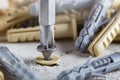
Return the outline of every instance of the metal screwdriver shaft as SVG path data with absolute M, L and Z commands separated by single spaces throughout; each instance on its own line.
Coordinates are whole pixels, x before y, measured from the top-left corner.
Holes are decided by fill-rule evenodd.
M 37 47 L 38 51 L 42 52 L 43 56 L 44 56 L 44 60 L 50 60 L 50 55 L 51 57 L 52 52 L 56 50 L 56 48 L 54 40 L 54 31 L 55 17 L 55 0 L 38 0 L 40 1 L 39 4 L 39 23 L 41 28 L 40 33 L 41 31 L 40 36 L 41 37 L 40 40 L 41 38 L 40 42 L 41 42 L 40 46 Z

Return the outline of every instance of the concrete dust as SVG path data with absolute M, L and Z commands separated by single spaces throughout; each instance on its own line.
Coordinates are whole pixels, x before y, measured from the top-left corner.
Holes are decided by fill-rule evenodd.
M 35 63 L 34 59 L 41 54 L 41 53 L 36 50 L 36 49 L 39 44 L 39 42 L 23 43 L 4 43 L 6 42 L 2 43 L 1 41 L 0 46 L 6 46 L 15 54 L 22 58 L 29 67 L 42 79 L 40 80 L 57 80 L 56 78 L 59 73 L 64 70 L 74 68 L 72 67 L 83 65 L 81 64 L 85 63 L 88 57 L 84 56 L 84 57 L 79 56 L 75 51 L 70 51 L 73 50 L 74 50 L 74 41 L 64 40 L 66 41 L 59 41 L 55 42 L 57 43 L 57 48 L 58 48 L 56 52 L 53 53 L 53 55 L 55 55 L 59 56 L 61 60 L 58 64 L 59 65 L 51 66 L 42 66 L 38 64 Z M 114 71 L 105 75 L 107 77 L 104 79 L 101 80 L 119 80 L 120 76 L 120 71 L 118 70 L 116 71 Z M 111 44 L 108 48 L 104 53 L 105 54 L 107 54 L 115 52 L 120 52 L 120 47 L 119 43 L 115 44 Z M 97 80 L 102 78 L 95 77 L 94 78 L 90 78 L 87 80 Z M 70 53 L 68 54 L 64 53 L 67 52 L 66 51 Z M 11 78 L 7 79 L 10 80 L 10 79 Z M 12 78 L 11 80 L 13 80 Z

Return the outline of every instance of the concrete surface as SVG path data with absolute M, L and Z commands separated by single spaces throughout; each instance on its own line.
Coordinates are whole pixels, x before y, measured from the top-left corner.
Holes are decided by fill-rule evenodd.
M 5 43 L 1 42 L 0 45 L 1 46 L 6 46 L 15 54 L 21 57 L 25 62 L 35 73 L 41 77 L 41 80 L 56 80 L 56 76 L 62 71 L 64 70 L 73 68 L 75 66 L 79 66 L 83 64 L 85 61 L 86 63 L 87 58 L 89 55 L 80 56 L 77 52 L 74 51 L 74 41 L 68 40 L 60 40 L 56 42 L 57 44 L 58 49 L 55 53 L 54 51 L 54 55 L 58 55 L 59 56 L 61 60 L 58 64 L 59 65 L 51 66 L 42 66 L 38 64 L 37 65 L 34 61 L 35 58 L 41 54 L 42 53 L 39 53 L 36 49 L 36 48 L 39 44 L 39 42 L 35 42 L 23 43 L 11 43 L 3 42 Z M 119 70 L 112 72 L 105 75 L 107 77 L 103 79 L 97 77 L 89 79 L 87 80 L 120 80 L 119 77 L 120 79 L 120 71 Z M 120 52 L 120 45 L 119 43 L 115 44 L 116 43 L 112 44 L 107 48 L 104 54 L 108 53 L 119 52 Z M 14 80 L 9 78 L 8 78 L 5 80 Z M 9 75 L 8 73 L 7 77 Z

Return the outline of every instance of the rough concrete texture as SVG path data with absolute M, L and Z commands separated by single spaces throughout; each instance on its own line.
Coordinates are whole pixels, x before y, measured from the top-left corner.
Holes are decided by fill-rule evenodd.
M 74 41 L 66 40 L 60 40 L 58 41 L 58 40 L 56 41 L 58 49 L 55 53 L 54 51 L 54 55 L 58 55 L 59 56 L 61 60 L 59 64 L 58 62 L 58 65 L 52 66 L 42 66 L 35 63 L 34 60 L 36 57 L 40 55 L 40 54 L 36 49 L 36 48 L 39 44 L 38 42 L 24 43 L 9 43 L 3 42 L 5 43 L 1 42 L 0 45 L 1 46 L 7 46 L 11 51 L 12 52 L 22 58 L 29 67 L 37 74 L 41 77 L 41 80 L 57 80 L 56 78 L 58 74 L 62 71 L 67 70 L 65 69 L 70 69 L 76 66 L 79 66 L 86 62 L 87 58 L 87 55 L 81 56 L 74 51 L 73 52 L 74 45 Z M 105 74 L 106 76 L 106 78 L 102 79 L 103 78 L 98 78 L 98 77 L 87 79 L 88 80 L 119 80 L 120 76 L 120 71 L 118 70 L 107 74 Z M 112 43 L 106 50 L 104 53 L 104 54 L 108 53 L 107 54 L 115 52 L 119 52 L 120 50 L 120 45 L 119 43 L 115 44 L 117 43 Z M 11 78 L 7 75 L 8 78 L 5 80 L 15 80 Z

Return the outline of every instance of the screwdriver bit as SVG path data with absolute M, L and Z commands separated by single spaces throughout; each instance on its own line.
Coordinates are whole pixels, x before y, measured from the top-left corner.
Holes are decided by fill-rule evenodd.
M 56 50 L 56 46 L 53 44 L 55 44 L 54 37 L 54 31 L 55 17 L 55 0 L 40 0 L 39 3 L 40 6 L 39 11 L 40 9 L 39 13 L 40 11 L 39 16 L 39 23 L 41 28 L 40 31 L 40 42 L 41 42 L 40 46 L 37 47 L 38 51 L 42 52 L 45 60 L 49 60 L 52 52 Z

